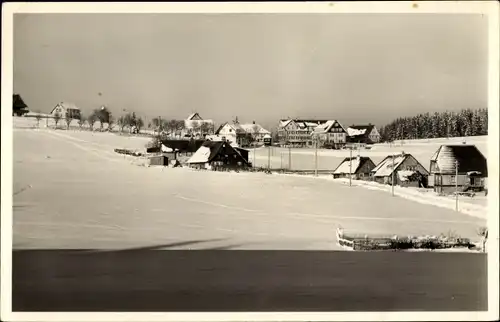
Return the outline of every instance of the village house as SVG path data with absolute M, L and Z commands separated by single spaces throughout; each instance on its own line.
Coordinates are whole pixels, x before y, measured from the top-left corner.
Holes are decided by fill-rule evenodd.
M 81 112 L 79 108 L 74 104 L 72 103 L 62 102 L 60 103 L 59 103 L 54 107 L 50 113 L 50 114 L 53 118 L 57 114 L 60 118 L 64 118 L 68 117 L 72 119 L 80 119 L 81 115 Z
M 460 192 L 469 191 L 481 191 L 485 189 L 485 180 L 487 177 L 487 160 L 475 145 L 442 145 L 431 158 L 430 163 L 430 169 L 429 186 L 434 188 L 437 193 L 446 193 L 455 192 L 456 184 Z
M 251 136 L 253 141 L 258 143 L 262 143 L 266 135 L 270 135 L 272 133 L 271 132 L 265 129 L 254 121 L 252 123 L 242 124 L 241 125 L 242 128 Z
M 355 143 L 372 144 L 380 142 L 381 136 L 375 125 L 369 124 L 367 125 L 352 125 L 347 129 L 348 137 L 347 139 L 349 143 Z
M 394 184 L 406 187 L 410 186 L 417 187 L 426 187 L 429 173 L 412 155 L 402 152 L 401 154 L 388 156 L 379 163 L 376 167 L 372 169 L 371 174 L 372 180 L 379 183 L 392 185 L 394 179 Z
M 242 155 L 243 149 L 235 148 L 230 145 L 229 142 L 223 141 L 205 141 L 202 145 L 187 162 L 188 165 L 193 168 L 214 170 L 225 169 L 239 169 L 249 167 L 248 158 L 248 151 Z
M 220 139 L 221 141 L 225 141 L 229 142 L 233 146 L 244 147 L 249 145 L 251 141 L 251 136 L 239 123 L 237 119 L 231 123 L 227 122 L 223 124 L 219 127 L 215 133 Z
M 364 157 L 358 156 L 350 158 L 349 157 L 345 158 L 333 172 L 333 179 L 342 178 L 349 178 L 349 175 L 351 175 L 351 179 L 358 180 L 370 180 L 370 173 L 375 167 L 375 163 L 368 157 Z
M 198 113 L 194 113 L 188 116 L 184 123 L 184 136 L 189 136 L 202 137 L 205 135 L 209 135 L 214 133 L 214 124 L 213 120 L 206 120 L 202 118 Z
M 287 120 L 280 120 L 277 131 L 278 140 L 281 145 L 285 145 L 299 147 L 310 147 L 314 146 L 312 134 L 315 128 L 319 125 L 327 122 L 327 120 L 309 120 L 289 119 Z
M 146 153 L 151 154 L 160 154 L 165 157 L 170 161 L 176 160 L 183 164 L 201 147 L 205 140 L 181 140 L 167 139 L 161 141 L 161 144 L 147 147 L 146 149 Z
M 314 140 L 317 140 L 320 146 L 329 148 L 340 149 L 346 144 L 347 132 L 343 126 L 336 120 L 330 120 L 326 122 L 317 126 L 314 130 L 312 134 Z

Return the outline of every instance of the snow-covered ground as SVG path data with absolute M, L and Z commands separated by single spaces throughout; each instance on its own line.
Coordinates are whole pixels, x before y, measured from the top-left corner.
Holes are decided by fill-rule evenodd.
M 406 198 L 394 198 L 387 191 L 371 190 L 358 185 L 351 187 L 328 178 L 324 180 L 299 176 L 269 175 L 261 173 L 227 173 L 138 166 L 140 160 L 114 153 L 113 148 L 143 149 L 149 139 L 115 134 L 41 129 L 37 130 L 15 127 L 14 134 L 14 248 L 69 248 L 120 249 L 150 247 L 181 249 L 337 249 L 334 230 L 340 225 L 347 230 L 361 233 L 414 235 L 447 233 L 451 231 L 462 236 L 477 239 L 476 230 L 487 223 L 484 219 Z

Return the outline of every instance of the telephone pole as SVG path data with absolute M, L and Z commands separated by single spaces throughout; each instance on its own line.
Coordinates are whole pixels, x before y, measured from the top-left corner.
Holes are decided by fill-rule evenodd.
M 268 170 L 270 170 L 270 160 L 271 152 L 271 148 L 269 145 L 268 150 Z
M 318 140 L 316 137 L 315 142 L 315 175 L 317 178 L 318 174 Z
M 350 152 L 349 167 L 349 185 L 351 188 L 352 184 L 352 147 L 349 148 Z
M 456 211 L 458 212 L 459 203 L 458 192 L 458 161 L 459 160 L 455 161 L 455 186 L 456 204 Z
M 394 170 L 395 162 L 395 156 L 393 153 L 392 158 L 392 196 L 394 196 L 394 192 L 395 180 L 394 176 L 395 170 L 394 172 L 395 168 Z
M 291 163 L 291 148 L 289 145 L 288 149 L 289 153 L 289 160 L 288 164 L 289 166 L 289 170 L 292 170 Z

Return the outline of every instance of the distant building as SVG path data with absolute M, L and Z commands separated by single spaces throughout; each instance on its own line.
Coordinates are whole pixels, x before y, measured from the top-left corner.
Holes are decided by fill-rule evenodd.
M 278 126 L 277 130 L 278 140 L 281 145 L 295 146 L 300 147 L 313 147 L 313 138 L 312 134 L 315 128 L 319 125 L 327 122 L 327 120 L 315 120 L 293 119 L 289 119 L 285 120 L 280 120 Z
M 333 178 L 349 178 L 349 175 L 351 175 L 351 179 L 358 180 L 370 180 L 370 173 L 375 167 L 374 162 L 368 157 L 364 157 L 356 156 L 358 157 L 345 158 L 333 172 Z
M 73 119 L 79 119 L 81 116 L 81 112 L 79 108 L 74 104 L 72 103 L 68 103 L 62 102 L 60 103 L 59 103 L 54 107 L 50 113 L 51 116 L 59 115 L 59 117 L 64 118 L 68 116 Z
M 27 104 L 24 101 L 19 94 L 14 94 L 13 97 L 13 115 L 20 116 L 22 116 L 30 112 L 29 111 Z
M 213 120 L 206 120 L 202 118 L 198 113 L 194 113 L 189 115 L 187 119 L 184 121 L 184 125 L 185 129 L 184 128 L 185 135 L 202 137 L 201 136 L 213 134 L 214 132 L 214 124 Z
M 347 129 L 348 137 L 348 143 L 360 143 L 371 144 L 380 142 L 381 136 L 375 125 L 369 124 L 367 125 L 352 125 Z
M 317 126 L 312 133 L 313 139 L 317 139 L 320 146 L 338 149 L 343 147 L 346 143 L 347 136 L 347 132 L 345 128 L 336 120 L 330 120 Z
M 372 179 L 377 182 L 380 183 L 393 185 L 423 187 L 427 186 L 427 181 L 429 173 L 412 155 L 402 152 L 401 154 L 392 156 L 393 155 L 388 156 L 379 163 L 376 167 L 372 169 L 371 174 Z
M 457 184 L 459 191 L 466 191 L 470 190 L 477 191 L 482 191 L 485 187 L 485 180 L 488 176 L 487 169 L 487 160 L 475 145 L 442 145 L 431 158 L 430 163 L 430 169 L 429 186 L 434 187 L 435 192 L 454 192 Z
M 271 132 L 265 129 L 260 125 L 255 123 L 255 120 L 254 122 L 245 124 L 241 124 L 241 126 L 247 133 L 251 135 L 253 141 L 258 142 L 263 142 L 265 136 L 271 134 Z

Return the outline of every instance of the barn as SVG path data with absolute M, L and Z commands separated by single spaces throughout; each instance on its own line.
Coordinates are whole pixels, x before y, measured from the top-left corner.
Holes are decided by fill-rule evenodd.
M 229 144 L 229 142 L 223 141 L 205 141 L 202 145 L 187 162 L 187 163 L 191 168 L 218 170 L 219 169 L 236 169 L 249 167 L 248 159 L 246 159 L 240 152 Z M 245 155 L 248 157 L 248 153 Z
M 391 155 L 382 160 L 376 167 L 372 169 L 371 174 L 372 180 L 379 183 L 392 185 L 394 180 L 394 184 L 407 187 L 409 186 L 418 187 L 426 187 L 429 173 L 412 155 L 403 152 L 397 155 Z
M 371 171 L 375 166 L 374 162 L 368 157 L 357 156 L 357 157 L 348 158 L 350 157 L 345 158 L 333 172 L 333 178 L 349 178 L 349 174 L 351 173 L 351 178 L 355 180 L 369 180 Z
M 433 187 L 436 192 L 443 193 L 447 193 L 454 192 L 457 186 L 461 192 L 470 191 L 483 191 L 485 188 L 485 181 L 487 177 L 487 160 L 475 145 L 442 145 L 431 158 L 430 163 L 430 169 L 429 186 Z

